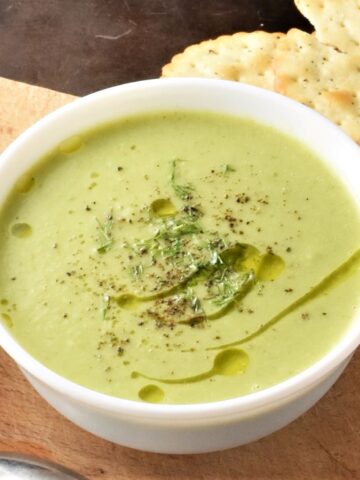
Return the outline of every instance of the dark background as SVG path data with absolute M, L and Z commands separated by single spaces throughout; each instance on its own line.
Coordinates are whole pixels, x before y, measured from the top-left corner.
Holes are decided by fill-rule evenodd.
M 311 31 L 310 25 L 296 9 L 292 0 L 0 0 L 0 76 L 58 90 L 77 95 L 83 95 L 99 89 L 130 81 L 156 77 L 160 76 L 161 66 L 169 61 L 174 54 L 183 50 L 187 45 L 223 34 L 260 29 L 271 31 L 286 31 L 293 26 Z

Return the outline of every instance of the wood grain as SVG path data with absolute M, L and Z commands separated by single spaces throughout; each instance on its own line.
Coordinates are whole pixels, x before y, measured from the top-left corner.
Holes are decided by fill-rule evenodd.
M 189 479 L 236 480 L 360 480 L 360 350 L 356 353 L 346 372 L 325 397 L 305 415 L 284 429 L 266 438 L 252 444 L 218 453 L 182 456 L 150 454 L 121 447 L 97 438 L 73 425 L 44 402 L 27 382 L 13 362 L 4 352 L 0 351 L 0 450 L 28 453 L 60 463 L 75 470 L 93 480 L 153 480 L 168 479 L 185 480 Z M 43 115 L 74 98 L 68 95 L 3 79 L 0 79 L 0 149 L 4 147 L 25 128 Z

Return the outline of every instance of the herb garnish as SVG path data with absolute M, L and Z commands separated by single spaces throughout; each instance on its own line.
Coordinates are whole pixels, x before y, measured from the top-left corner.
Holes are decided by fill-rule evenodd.
M 202 233 L 202 230 L 200 226 L 197 222 L 184 219 L 176 219 L 172 218 L 167 220 L 163 220 L 158 227 L 154 236 L 146 240 L 143 240 L 134 244 L 134 250 L 141 254 L 144 250 L 154 254 L 158 253 L 166 257 L 174 256 L 180 252 L 181 248 L 181 244 L 180 239 L 184 236 L 197 233 Z
M 139 279 L 141 276 L 144 270 L 144 268 L 142 264 L 137 264 L 139 265 L 134 265 L 131 269 L 132 277 L 133 275 L 134 279 Z
M 204 314 L 204 311 L 201 302 L 200 298 L 196 295 L 195 295 L 193 291 L 189 286 L 185 292 L 184 292 L 183 296 L 188 302 L 190 306 L 192 311 L 197 314 Z
M 110 298 L 109 294 L 105 293 L 102 297 L 103 302 L 102 311 L 102 319 L 105 320 L 107 319 L 107 315 L 110 307 Z
M 234 299 L 234 297 L 238 290 L 238 286 L 237 281 L 233 281 L 228 278 L 224 278 L 221 282 L 219 282 L 217 286 L 218 290 L 218 294 L 212 299 L 212 303 L 218 306 L 223 306 L 227 304 Z
M 200 226 L 197 222 L 192 221 L 188 221 L 184 219 L 172 219 L 163 223 L 160 227 L 155 237 L 156 238 L 167 239 L 178 238 L 185 235 L 199 233 L 203 232 Z
M 240 277 L 231 278 L 231 276 L 227 274 L 224 275 L 224 277 L 216 286 L 218 290 L 218 294 L 212 299 L 212 303 L 220 307 L 224 307 L 231 304 L 237 300 L 245 294 L 247 293 L 248 289 L 252 287 L 256 283 L 256 278 L 254 272 L 250 271 L 245 273 Z
M 170 240 L 169 244 L 161 248 L 159 248 L 159 250 L 162 256 L 166 258 L 173 257 L 177 256 L 181 251 L 181 243 L 180 238 L 174 238 Z
M 237 170 L 234 167 L 228 164 L 225 164 L 221 167 L 223 167 L 223 173 L 227 174 L 226 173 L 234 172 Z
M 99 239 L 100 246 L 96 249 L 98 253 L 104 253 L 110 249 L 113 244 L 112 232 L 113 222 L 113 216 L 111 211 L 107 217 L 104 223 L 100 223 L 99 219 L 96 219 L 98 225 Z
M 176 195 L 183 200 L 191 200 L 192 198 L 192 193 L 194 189 L 192 185 L 191 184 L 187 184 L 181 185 L 177 183 L 176 174 L 176 170 L 177 164 L 179 160 L 178 159 L 174 159 L 171 163 L 171 184 L 173 188 Z
M 177 167 L 181 160 L 175 158 L 171 163 L 170 183 L 174 192 L 183 202 L 181 209 L 174 208 L 169 211 L 168 206 L 173 206 L 170 200 L 162 198 L 152 201 L 152 214 L 148 218 L 154 233 L 150 238 L 139 239 L 130 244 L 126 242 L 125 246 L 133 251 L 127 256 L 131 262 L 128 270 L 134 281 L 137 291 L 123 293 L 116 300 L 117 305 L 124 309 L 124 297 L 138 304 L 151 302 L 151 306 L 142 314 L 149 315 L 156 320 L 157 326 L 168 326 L 173 329 L 176 324 L 187 324 L 191 326 L 220 318 L 228 312 L 249 293 L 257 281 L 255 272 L 247 269 L 243 263 L 247 246 L 242 244 L 231 245 L 227 239 L 220 237 L 216 231 L 209 231 L 201 226 L 202 207 L 200 203 L 193 202 L 194 188 L 190 183 L 179 184 Z M 113 244 L 112 231 L 112 213 L 104 224 L 98 222 L 101 239 L 101 245 L 97 251 L 104 252 Z M 104 296 L 103 318 L 106 318 L 110 303 L 110 297 Z M 230 164 L 222 165 L 224 174 L 236 171 Z M 145 288 L 145 283 L 151 288 Z
M 208 249 L 210 253 L 210 258 L 209 262 L 212 266 L 224 264 L 224 263 L 219 252 L 215 247 L 213 242 L 208 242 Z

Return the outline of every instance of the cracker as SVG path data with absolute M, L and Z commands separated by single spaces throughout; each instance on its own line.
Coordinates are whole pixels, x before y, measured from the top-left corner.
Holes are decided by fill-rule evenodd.
M 313 108 L 338 125 L 356 141 L 360 144 L 360 56 L 350 55 L 338 51 L 332 47 L 319 42 L 315 37 L 297 29 L 292 29 L 279 42 L 273 65 L 275 77 L 275 90 L 279 93 L 286 95 Z
M 207 77 L 238 81 L 273 90 L 274 82 L 274 75 L 271 66 L 278 41 L 285 34 L 279 33 L 269 33 L 261 31 L 256 31 L 251 33 L 240 32 L 233 35 L 221 36 L 213 40 L 209 40 L 186 48 L 184 52 L 174 56 L 170 63 L 162 68 L 162 77 Z
M 344 52 L 356 54 L 360 54 L 360 0 L 295 0 L 295 4 L 300 11 L 313 25 L 316 31 L 316 37 L 322 42 L 333 46 Z

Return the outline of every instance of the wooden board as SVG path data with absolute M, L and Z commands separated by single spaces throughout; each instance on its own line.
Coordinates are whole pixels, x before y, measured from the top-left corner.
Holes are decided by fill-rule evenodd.
M 310 411 L 286 428 L 264 439 L 249 445 L 217 453 L 185 456 L 150 454 L 121 447 L 97 438 L 81 430 L 62 417 L 35 393 L 12 361 L 4 352 L 0 351 L 0 451 L 12 451 L 33 454 L 62 464 L 77 471 L 90 479 L 115 480 L 158 480 L 163 479 L 198 480 L 359 480 L 360 474 L 360 350 L 356 354 L 343 376 L 324 398 Z M 71 101 L 74 97 L 56 92 L 11 81 L 0 78 L 0 145 L 2 149 L 24 129 L 45 114 L 61 105 Z

